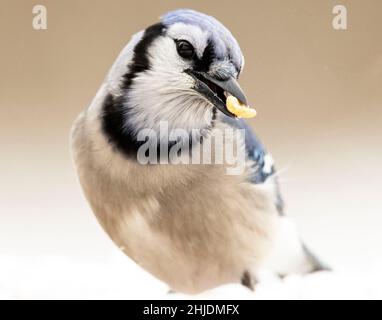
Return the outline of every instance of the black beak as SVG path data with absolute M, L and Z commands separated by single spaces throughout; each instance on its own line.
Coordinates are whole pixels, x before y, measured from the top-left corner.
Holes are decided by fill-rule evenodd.
M 233 117 L 236 116 L 227 110 L 226 103 L 226 95 L 229 94 L 236 97 L 241 103 L 247 105 L 247 100 L 245 95 L 243 91 L 234 77 L 231 77 L 225 80 L 220 80 L 213 77 L 206 73 L 202 72 L 198 72 L 191 70 L 185 71 L 196 79 L 196 84 L 195 89 L 204 96 L 212 103 L 222 112 L 228 116 Z
M 231 77 L 226 80 L 218 80 L 212 77 L 207 74 L 203 74 L 204 77 L 221 88 L 225 91 L 234 96 L 243 104 L 247 105 L 247 100 L 245 95 L 243 91 L 237 81 L 234 77 Z

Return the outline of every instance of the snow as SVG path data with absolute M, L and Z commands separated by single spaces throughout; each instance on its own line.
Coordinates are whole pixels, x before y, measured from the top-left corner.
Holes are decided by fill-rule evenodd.
M 109 258 L 102 260 L 90 260 L 72 259 L 56 256 L 25 257 L 1 256 L 0 275 L 0 299 L 260 299 L 382 299 L 382 278 L 378 268 L 373 268 L 360 273 L 340 271 L 317 273 L 305 276 L 291 275 L 281 280 L 263 271 L 260 282 L 254 293 L 240 285 L 232 284 L 223 286 L 195 296 L 191 296 L 175 293 L 168 293 L 168 287 L 147 273 L 116 249 Z

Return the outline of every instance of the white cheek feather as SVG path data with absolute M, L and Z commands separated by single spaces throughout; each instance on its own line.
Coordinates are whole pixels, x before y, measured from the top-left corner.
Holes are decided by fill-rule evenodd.
M 175 129 L 180 128 L 190 132 L 193 129 L 204 129 L 212 122 L 212 106 L 206 99 L 202 97 L 193 89 L 194 81 L 192 77 L 188 75 L 183 71 L 189 67 L 189 62 L 179 57 L 176 50 L 174 41 L 170 38 L 166 37 L 159 37 L 152 45 L 149 50 L 150 69 L 138 75 L 134 80 L 127 94 L 128 108 L 128 113 L 126 127 L 134 130 L 136 134 L 142 129 L 150 129 L 159 130 L 160 121 L 168 121 L 169 129 Z

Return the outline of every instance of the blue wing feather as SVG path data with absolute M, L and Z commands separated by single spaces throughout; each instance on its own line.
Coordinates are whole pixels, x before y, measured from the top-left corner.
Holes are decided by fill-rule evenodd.
M 223 114 L 223 121 L 229 125 L 234 128 L 241 129 L 245 131 L 245 140 L 246 154 L 246 158 L 253 161 L 253 172 L 251 173 L 250 180 L 251 183 L 258 184 L 264 183 L 269 177 L 275 174 L 275 169 L 273 165 L 271 170 L 265 170 L 265 163 L 264 159 L 267 154 L 267 152 L 265 148 L 259 139 L 248 124 L 242 119 L 237 119 L 228 117 Z M 280 215 L 283 215 L 284 205 L 279 186 L 277 179 L 275 178 L 274 180 L 276 184 L 276 201 L 275 205 Z

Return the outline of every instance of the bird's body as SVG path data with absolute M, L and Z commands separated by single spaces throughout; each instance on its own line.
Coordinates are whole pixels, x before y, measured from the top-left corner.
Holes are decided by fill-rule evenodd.
M 175 291 L 195 293 L 230 282 L 241 282 L 250 287 L 254 284 L 257 272 L 271 252 L 282 217 L 282 202 L 272 160 L 243 120 L 233 119 L 218 111 L 223 107 L 214 105 L 211 97 L 201 95 L 191 89 L 203 86 L 196 80 L 203 71 L 208 80 L 213 71 L 220 81 L 232 75 L 236 78 L 242 67 L 242 58 L 236 42 L 227 30 L 219 24 L 215 31 L 201 30 L 197 21 L 204 15 L 187 10 L 168 14 L 161 22 L 136 35 L 119 56 L 89 108 L 80 115 L 73 128 L 72 139 L 73 154 L 82 187 L 96 217 L 117 246 L 141 266 L 168 284 Z M 143 164 L 136 160 L 141 144 L 137 139 L 139 132 L 148 128 L 162 137 L 159 125 L 164 119 L 170 130 L 181 128 L 192 138 L 186 143 L 191 153 L 203 146 L 215 146 L 217 138 L 224 137 L 223 150 L 245 151 L 245 164 L 238 174 L 226 174 L 233 164 L 225 159 L 218 163 L 213 155 L 209 163 L 195 164 L 160 164 L 161 157 L 157 155 L 158 163 Z M 298 243 L 298 258 L 295 264 L 308 270 L 317 267 L 304 256 L 302 246 Z M 179 38 L 186 39 L 195 46 L 191 72 L 186 58 L 189 47 L 178 44 Z M 197 129 L 202 133 L 195 139 L 192 129 Z M 174 49 L 174 39 L 179 53 L 183 59 L 179 59 Z M 161 149 L 161 140 L 156 140 L 155 150 Z M 198 74 L 194 77 L 187 75 L 197 69 Z M 230 51 L 227 59 L 224 55 L 224 50 Z M 208 49 L 212 41 L 220 41 Z M 209 18 L 208 23 L 213 24 L 216 20 Z M 206 80 L 210 88 L 217 89 Z M 226 44 L 233 41 L 232 48 Z M 241 93 L 234 87 L 233 92 Z

